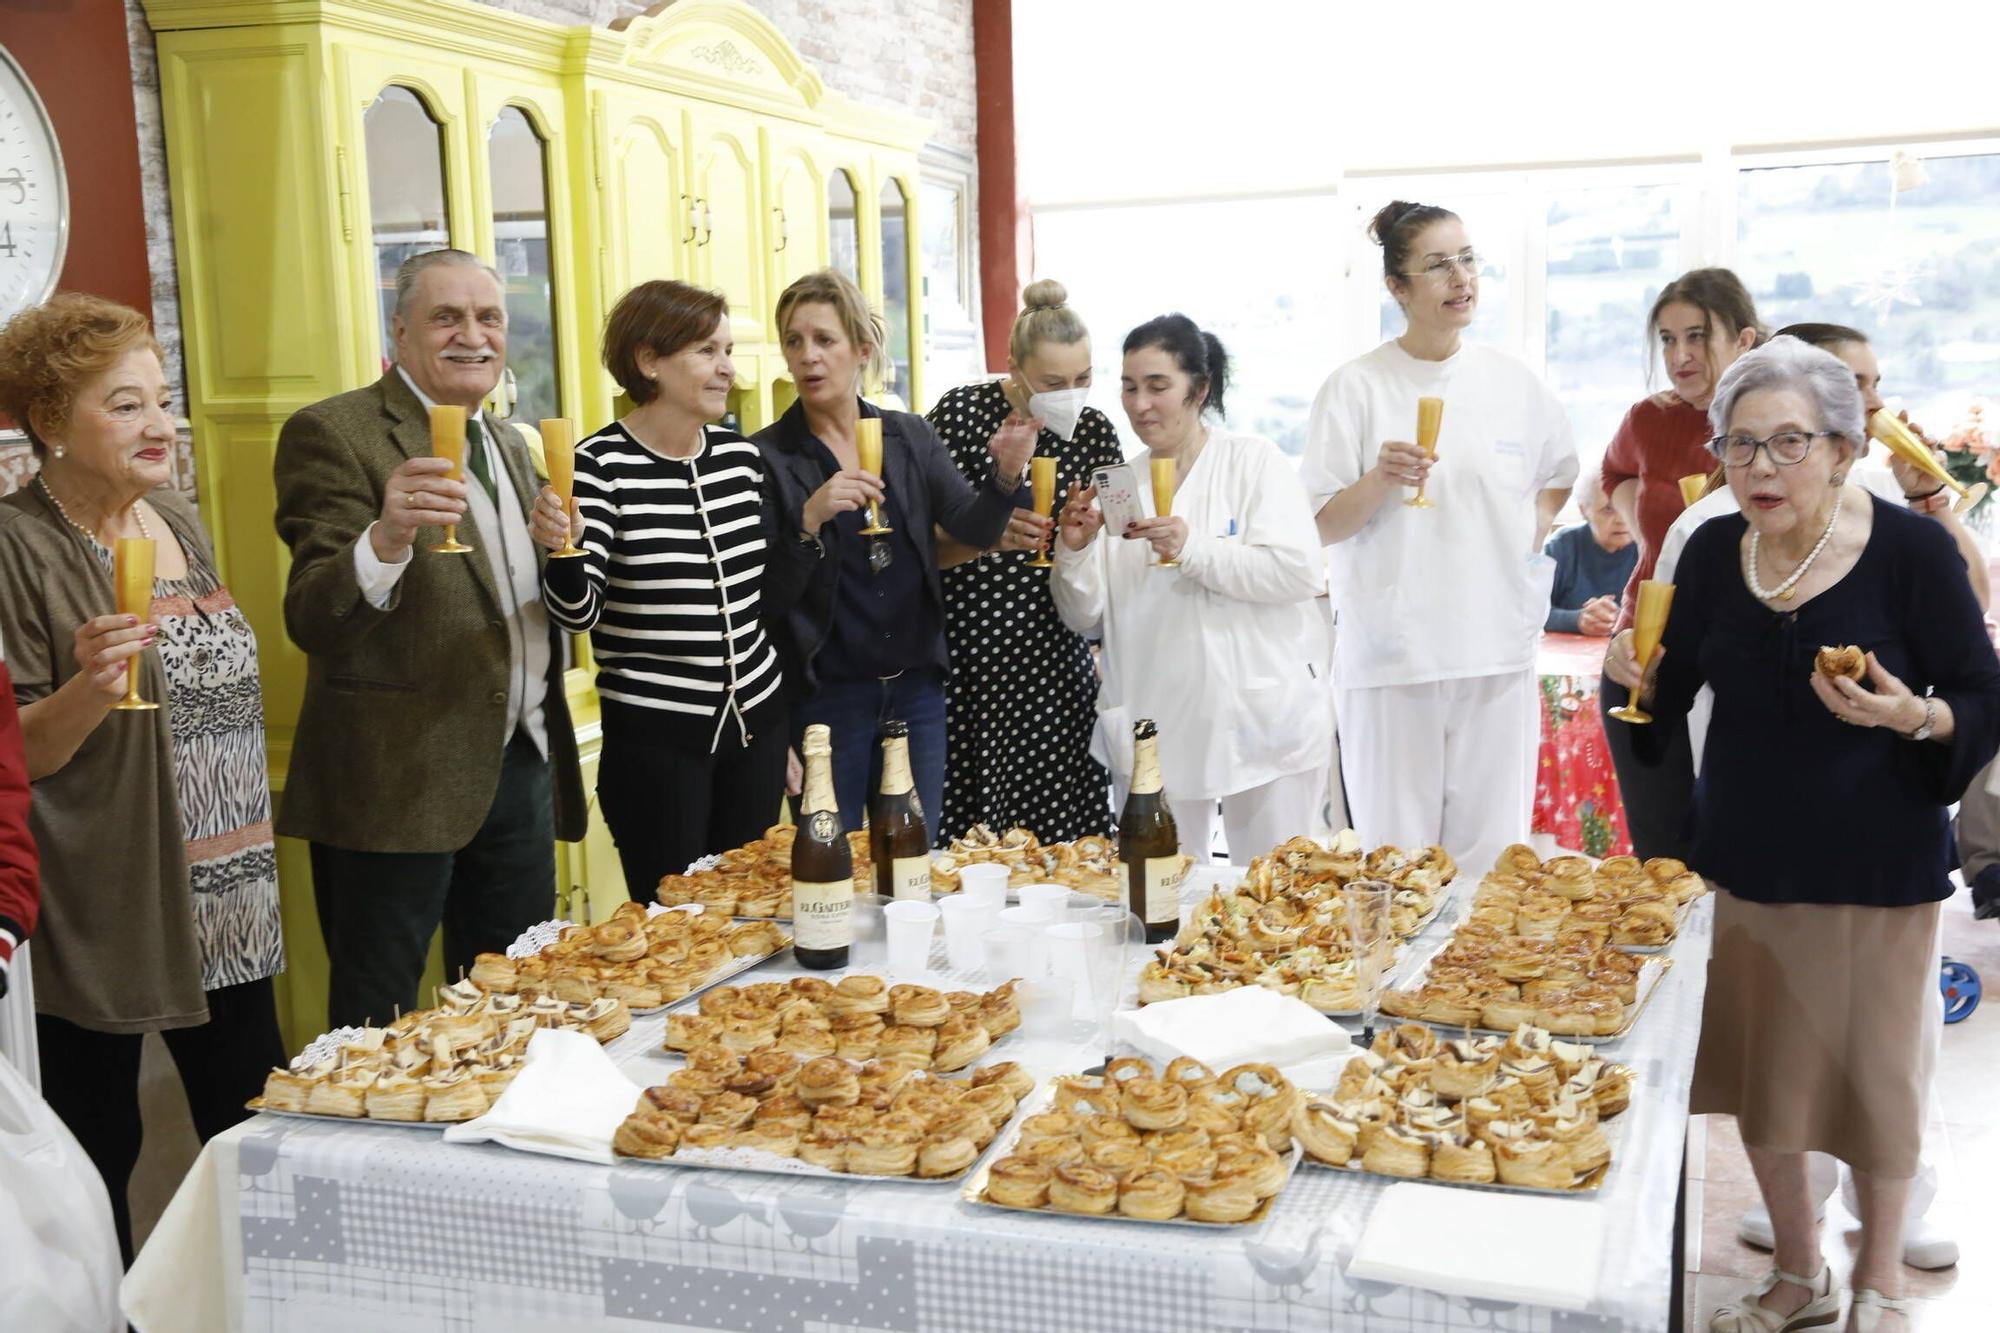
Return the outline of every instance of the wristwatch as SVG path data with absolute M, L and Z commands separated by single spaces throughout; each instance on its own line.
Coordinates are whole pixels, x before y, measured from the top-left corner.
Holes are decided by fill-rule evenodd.
M 1928 696 L 1924 699 L 1925 713 L 1922 723 L 1913 731 L 1905 734 L 1905 738 L 1916 743 L 1929 739 L 1935 729 L 1936 715 L 1936 699 Z

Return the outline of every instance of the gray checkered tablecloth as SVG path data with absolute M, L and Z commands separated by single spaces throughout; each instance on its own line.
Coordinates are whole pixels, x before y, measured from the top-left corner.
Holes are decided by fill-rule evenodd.
M 1532 1333 L 1666 1328 L 1674 1209 L 1712 916 L 1706 903 L 1687 922 L 1674 962 L 1630 1039 L 1606 1049 L 1641 1075 L 1618 1162 L 1599 1197 L 1573 1202 L 1600 1215 L 1607 1241 L 1591 1312 L 1580 1314 L 1348 1279 L 1344 1269 L 1384 1182 L 1302 1166 L 1263 1225 L 1230 1232 L 999 1212 L 961 1203 L 955 1185 L 871 1184 L 635 1164 L 600 1167 L 482 1146 L 452 1146 L 425 1130 L 259 1117 L 210 1144 L 134 1274 L 143 1286 L 176 1282 L 174 1312 L 137 1323 L 143 1333 L 176 1329 L 447 1331 L 543 1333 L 557 1328 L 739 1330 L 743 1333 L 1023 1330 L 1497 1330 Z M 664 1017 L 639 1020 L 612 1051 L 636 1082 L 653 1083 L 674 1065 L 656 1053 Z M 1087 1064 L 1082 1050 L 1012 1037 L 994 1051 L 1043 1075 Z M 752 975 L 784 976 L 796 970 L 784 959 Z

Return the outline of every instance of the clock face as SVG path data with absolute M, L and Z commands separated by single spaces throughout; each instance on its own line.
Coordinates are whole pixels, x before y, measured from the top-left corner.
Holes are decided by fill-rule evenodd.
M 37 93 L 13 58 L 0 46 L 0 321 L 50 296 L 62 267 L 68 231 L 68 201 L 61 156 L 53 127 Z

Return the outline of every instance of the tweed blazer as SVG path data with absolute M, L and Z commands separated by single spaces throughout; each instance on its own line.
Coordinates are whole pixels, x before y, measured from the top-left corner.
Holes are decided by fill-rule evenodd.
M 358 851 L 414 853 L 455 851 L 470 842 L 485 820 L 497 790 L 504 752 L 510 649 L 500 594 L 483 549 L 488 539 L 469 513 L 458 525 L 460 540 L 477 548 L 471 556 L 433 554 L 441 529 L 421 529 L 407 568 L 383 609 L 371 606 L 358 585 L 353 548 L 380 514 L 388 478 L 403 461 L 431 454 L 428 412 L 393 366 L 375 384 L 309 405 L 294 414 L 280 431 L 274 467 L 277 530 L 293 554 L 283 604 L 288 635 L 308 656 L 307 684 L 276 824 L 278 833 Z M 574 735 L 563 689 L 560 632 L 551 624 L 552 649 L 544 704 L 552 772 L 556 837 L 580 841 L 587 817 Z M 515 433 L 487 414 L 482 426 L 499 449 L 525 515 L 538 489 L 529 454 Z

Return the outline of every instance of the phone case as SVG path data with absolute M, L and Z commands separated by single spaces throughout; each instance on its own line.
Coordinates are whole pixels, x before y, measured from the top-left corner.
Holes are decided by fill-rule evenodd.
M 1106 529 L 1114 535 L 1122 534 L 1127 526 L 1145 517 L 1139 502 L 1136 471 L 1131 465 L 1123 463 L 1095 469 L 1092 475 L 1100 507 L 1104 515 Z

